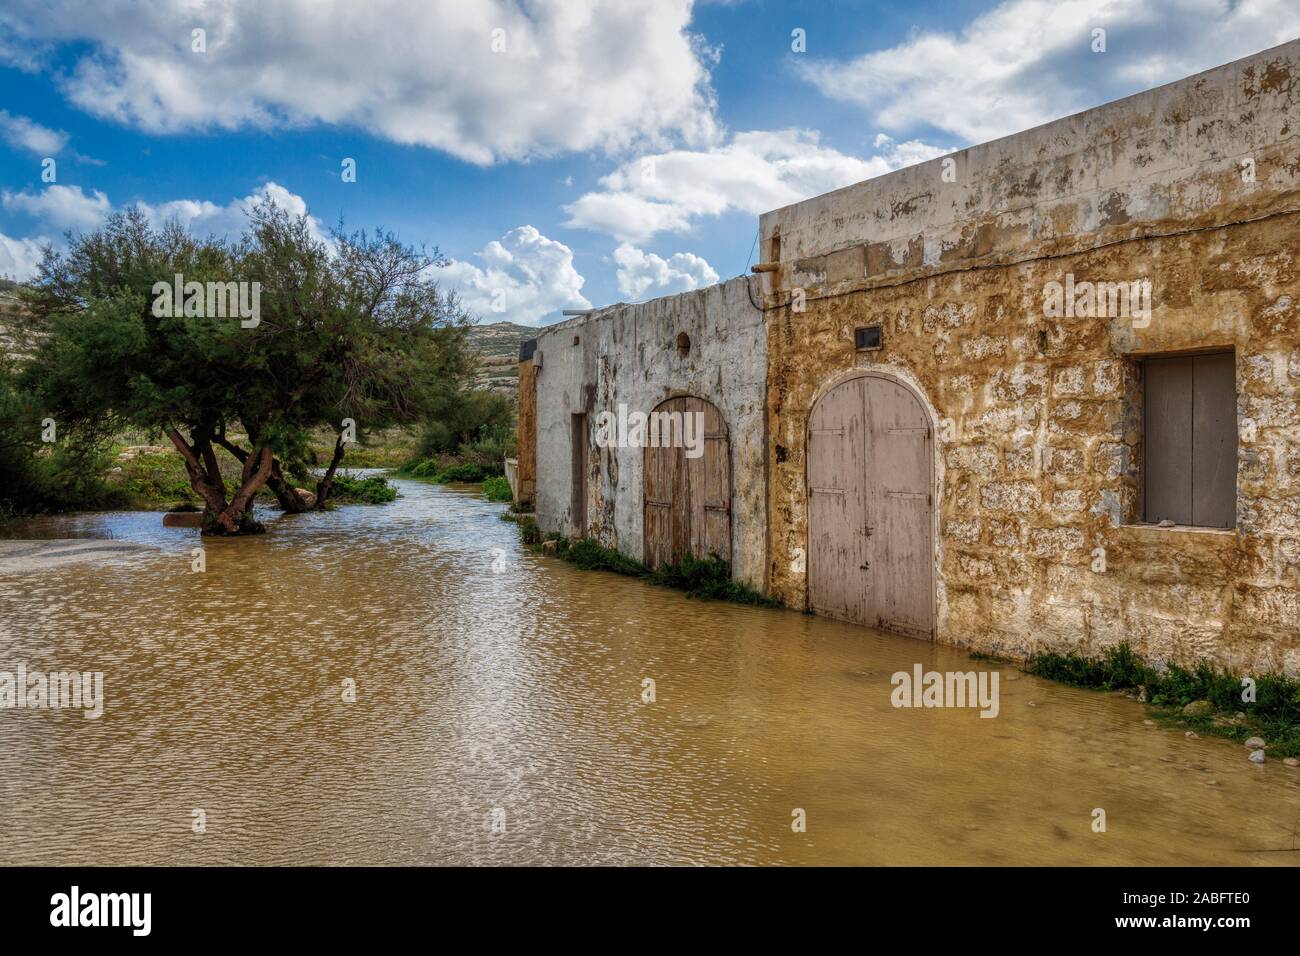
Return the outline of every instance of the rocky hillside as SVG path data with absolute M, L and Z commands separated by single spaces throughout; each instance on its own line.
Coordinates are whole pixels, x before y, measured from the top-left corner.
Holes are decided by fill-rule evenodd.
M 0 288 L 0 351 L 16 358 L 31 352 L 31 344 L 19 335 L 15 321 L 23 306 L 12 288 Z
M 475 325 L 470 329 L 469 338 L 471 347 L 481 358 L 478 372 L 474 386 L 513 395 L 517 391 L 519 346 L 522 342 L 536 335 L 536 328 L 504 321 L 495 323 Z

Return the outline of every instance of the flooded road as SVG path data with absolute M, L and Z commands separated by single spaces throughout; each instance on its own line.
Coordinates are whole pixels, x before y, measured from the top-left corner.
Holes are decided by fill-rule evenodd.
M 530 554 L 497 506 L 460 491 L 400 480 L 401 499 L 390 505 L 269 519 L 269 535 L 204 542 L 206 572 L 190 573 L 197 531 L 162 528 L 159 514 L 127 513 L 42 519 L 19 529 L 25 538 L 111 537 L 148 548 L 107 551 L 36 571 L 0 571 L 0 669 L 103 671 L 105 711 L 96 721 L 70 710 L 0 710 L 0 864 L 463 864 L 472 863 L 1097 864 L 1297 864 L 1300 856 L 1300 773 L 1276 761 L 1252 766 L 1240 745 L 1148 726 L 1141 704 L 1046 683 L 1002 665 L 1000 714 L 983 720 L 974 709 L 894 709 L 889 677 L 918 663 L 939 671 L 995 668 L 953 650 L 794 613 L 695 601 L 675 592 Z M 1105 809 L 1107 832 L 1093 833 L 1093 809 Z M 641 702 L 645 678 L 655 681 L 655 702 Z M 791 831 L 794 810 L 806 814 L 806 832 Z

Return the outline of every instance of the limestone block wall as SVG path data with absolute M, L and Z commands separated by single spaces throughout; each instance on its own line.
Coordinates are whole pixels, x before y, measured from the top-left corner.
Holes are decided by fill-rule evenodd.
M 1125 639 L 1152 660 L 1212 660 L 1246 672 L 1300 670 L 1300 215 L 1300 44 L 1292 44 L 1002 140 L 870 181 L 762 216 L 763 256 L 779 267 L 767 275 L 768 337 L 769 589 L 792 607 L 805 607 L 807 534 L 806 425 L 818 392 L 860 365 L 877 365 L 916 385 L 935 414 L 937 540 L 935 546 L 939 640 L 1022 657 L 1044 648 L 1098 651 Z M 1227 348 L 1235 349 L 1238 437 L 1237 524 L 1232 531 L 1141 525 L 1141 357 Z M 1071 274 L 1077 282 L 1151 281 L 1151 323 L 1127 317 L 1067 318 L 1045 315 L 1044 289 Z M 879 352 L 854 349 L 854 328 L 880 323 L 884 342 Z M 1094 570 L 1096 549 L 1105 549 L 1105 570 Z
M 519 362 L 518 390 L 517 450 L 518 464 L 517 489 L 516 498 L 521 505 L 530 506 L 535 498 L 537 464 L 536 453 L 536 439 L 537 435 L 536 418 L 537 402 L 534 365 L 532 354 L 535 343 L 526 343 L 527 357 Z

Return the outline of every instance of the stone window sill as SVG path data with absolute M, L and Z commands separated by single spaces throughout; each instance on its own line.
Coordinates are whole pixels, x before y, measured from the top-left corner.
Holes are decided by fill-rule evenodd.
M 1141 532 L 1177 533 L 1186 534 L 1190 533 L 1226 537 L 1236 537 L 1236 528 L 1218 528 L 1198 526 L 1176 525 L 1163 527 L 1157 524 L 1145 523 L 1129 523 L 1120 526 L 1122 530 Z

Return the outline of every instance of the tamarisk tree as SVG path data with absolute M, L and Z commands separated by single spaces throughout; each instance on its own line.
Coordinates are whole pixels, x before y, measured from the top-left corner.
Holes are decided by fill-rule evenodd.
M 317 504 L 322 506 L 345 450 L 345 418 L 360 432 L 417 419 L 428 405 L 447 351 L 458 349 L 468 319 L 453 296 L 442 291 L 429 270 L 443 260 L 403 244 L 390 234 L 333 233 L 329 239 L 317 237 L 306 217 L 293 217 L 267 201 L 252 209 L 247 232 L 238 241 L 193 237 L 175 222 L 155 229 L 138 209 L 114 215 L 93 233 L 69 236 L 67 252 L 46 251 L 35 284 L 32 321 L 43 332 L 39 349 L 25 371 L 27 382 L 61 423 L 143 428 L 165 434 L 184 460 L 191 487 L 204 505 L 203 533 L 225 535 L 262 530 L 252 515 L 253 499 L 265 486 L 289 512 L 306 507 L 285 477 L 283 462 L 305 462 L 311 431 L 328 426 L 338 435 L 332 461 L 317 487 Z M 239 462 L 239 479 L 230 483 L 223 477 L 218 448 Z

